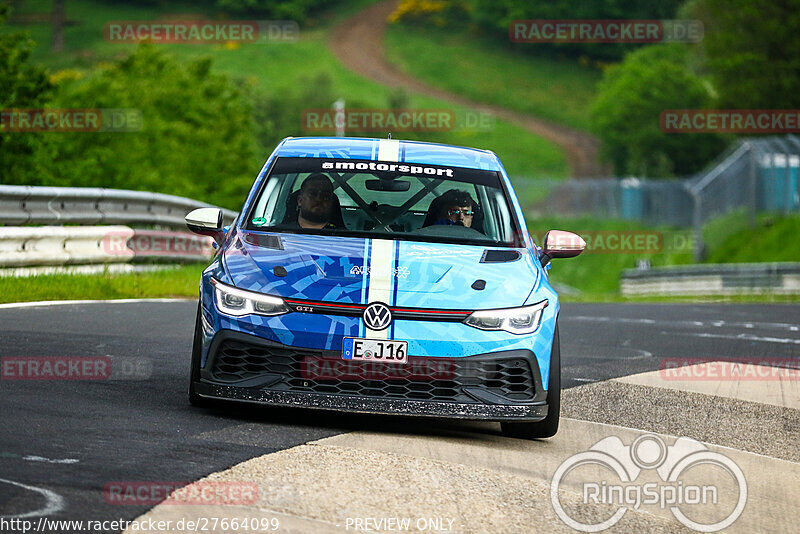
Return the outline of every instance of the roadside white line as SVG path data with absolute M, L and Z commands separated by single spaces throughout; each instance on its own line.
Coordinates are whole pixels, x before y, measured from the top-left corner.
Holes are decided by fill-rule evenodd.
M 39 456 L 33 455 L 27 455 L 22 457 L 22 460 L 29 461 L 38 462 L 42 462 L 54 464 L 71 464 L 78 463 L 80 460 L 71 458 L 61 459 L 51 459 Z
M 559 320 L 566 321 L 603 322 L 610 322 L 667 326 L 701 327 L 732 328 L 738 328 L 751 329 L 760 328 L 782 330 L 793 332 L 800 332 L 800 325 L 788 323 L 758 322 L 729 322 L 721 320 L 701 321 L 689 321 L 659 320 L 640 318 L 603 317 L 589 316 L 574 316 L 564 315 Z
M 59 495 L 49 490 L 32 486 L 9 480 L 0 478 L 0 483 L 6 483 L 31 491 L 38 493 L 44 496 L 46 501 L 44 507 L 27 513 L 14 515 L 0 515 L 0 518 L 11 519 L 22 519 L 32 517 L 44 516 L 54 514 L 64 509 L 64 499 Z
M 178 302 L 187 302 L 196 300 L 192 298 L 144 298 L 142 299 L 121 299 L 99 300 L 74 300 L 52 301 L 43 301 L 12 303 L 0 304 L 0 309 L 10 309 L 34 307 L 59 306 L 64 305 L 87 304 L 116 304 L 139 303 Z
M 678 335 L 706 338 L 728 339 L 735 340 L 751 341 L 762 342 L 800 345 L 800 339 L 786 338 L 762 337 L 749 334 L 727 335 L 721 334 L 699 333 L 679 333 Z M 675 333 L 666 333 L 669 335 L 676 335 Z

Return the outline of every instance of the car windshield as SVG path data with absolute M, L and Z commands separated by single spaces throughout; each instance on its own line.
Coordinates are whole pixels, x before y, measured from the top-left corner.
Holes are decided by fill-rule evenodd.
M 499 173 L 495 171 L 423 164 L 381 162 L 330 158 L 287 158 L 278 159 L 261 189 L 248 216 L 247 228 L 251 230 L 283 231 L 405 240 L 416 240 L 515 247 L 516 226 Z

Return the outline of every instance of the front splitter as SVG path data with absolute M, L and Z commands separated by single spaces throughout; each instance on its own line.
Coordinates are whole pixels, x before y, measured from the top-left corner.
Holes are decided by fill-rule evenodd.
M 548 408 L 546 403 L 518 405 L 502 405 L 442 402 L 399 399 L 371 398 L 313 393 L 286 392 L 210 384 L 202 382 L 195 382 L 195 392 L 203 398 L 253 403 L 265 405 L 316 409 L 358 413 L 416 416 L 492 421 L 524 421 L 533 422 L 540 421 L 547 416 Z

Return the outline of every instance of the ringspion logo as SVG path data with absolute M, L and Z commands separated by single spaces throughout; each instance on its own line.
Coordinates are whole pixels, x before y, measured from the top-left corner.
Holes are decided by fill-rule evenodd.
M 693 530 L 701 532 L 716 532 L 731 526 L 742 513 L 747 502 L 748 490 L 744 473 L 734 461 L 722 454 L 710 450 L 700 442 L 683 436 L 669 446 L 657 435 L 645 434 L 638 437 L 628 446 L 618 436 L 611 436 L 598 441 L 587 450 L 570 457 L 558 467 L 551 482 L 551 503 L 557 515 L 566 524 L 579 532 L 598 532 L 609 529 L 618 523 L 628 510 L 651 506 L 669 510 L 680 523 Z M 582 505 L 610 505 L 617 510 L 607 519 L 589 522 L 576 510 L 568 509 L 562 504 L 559 491 L 564 486 L 577 487 L 582 498 Z

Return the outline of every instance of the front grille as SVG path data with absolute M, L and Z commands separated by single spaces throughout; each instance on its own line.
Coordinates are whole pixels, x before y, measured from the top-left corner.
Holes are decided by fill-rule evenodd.
M 410 357 L 407 364 L 378 363 L 344 360 L 339 357 L 324 357 L 321 351 L 283 347 L 261 346 L 226 339 L 219 346 L 211 370 L 212 379 L 219 383 L 232 384 L 264 378 L 265 389 L 294 392 L 308 392 L 354 396 L 443 401 L 466 403 L 479 402 L 465 392 L 465 388 L 478 388 L 511 400 L 531 400 L 535 393 L 530 364 L 525 357 L 512 357 L 499 359 L 465 358 L 424 358 Z

